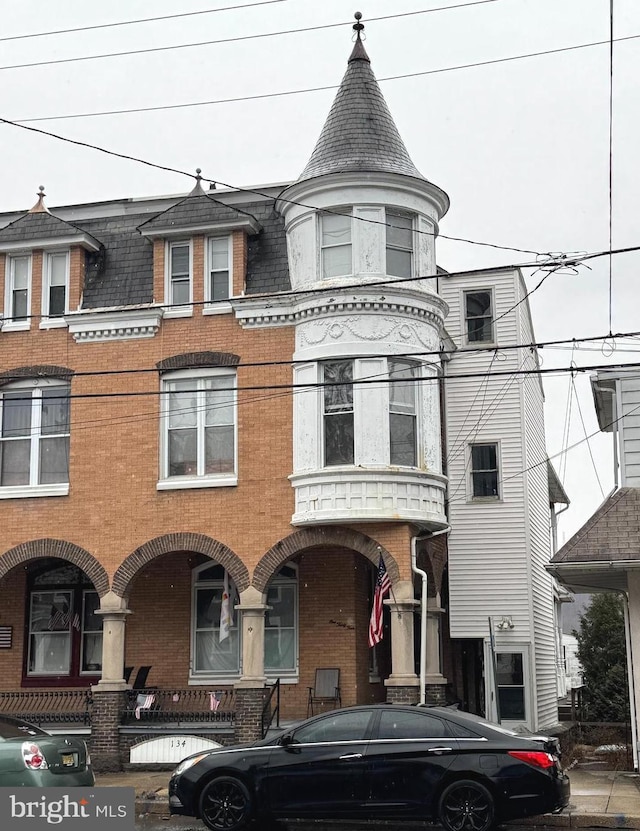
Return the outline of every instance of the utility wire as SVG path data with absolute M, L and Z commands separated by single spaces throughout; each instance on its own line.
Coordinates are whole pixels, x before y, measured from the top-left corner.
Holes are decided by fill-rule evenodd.
M 235 186 L 212 177 L 203 176 L 167 166 L 162 165 L 129 155 L 110 150 L 101 146 L 62 136 L 48 131 L 18 123 L 5 118 L 0 117 L 0 123 L 50 137 L 64 142 L 94 150 L 104 154 L 145 165 L 149 167 L 186 176 L 197 181 L 201 179 L 219 184 L 226 188 L 240 192 L 263 197 L 272 200 L 272 196 L 256 189 Z M 471 240 L 441 234 L 437 234 L 441 238 L 486 247 L 535 255 L 539 257 L 545 255 L 533 250 Z M 394 228 L 394 224 L 353 215 L 352 219 L 362 222 Z M 318 210 L 317 206 L 311 205 L 279 196 L 279 201 L 314 210 Z M 435 238 L 436 232 L 414 229 L 414 233 L 421 234 Z M 323 208 L 322 212 L 331 214 L 339 212 Z M 402 282 L 401 278 L 393 282 Z
M 580 419 L 590 458 L 594 471 L 599 488 L 601 492 L 602 499 L 604 499 L 605 495 L 593 455 L 590 439 L 588 435 L 584 418 L 578 394 L 575 385 L 575 379 L 573 375 L 571 377 L 571 383 L 576 401 Z
M 334 84 L 322 86 L 243 96 L 239 96 L 203 101 L 108 110 L 14 119 L 16 124 L 117 115 L 180 109 L 259 100 L 333 90 L 337 89 L 339 85 Z M 416 72 L 378 78 L 377 83 L 381 83 L 492 65 L 599 46 L 608 44 L 609 40 L 591 42 L 565 47 L 457 65 Z M 615 38 L 615 42 L 638 39 L 640 34 Z
M 609 60 L 609 155 L 608 163 L 609 183 L 609 249 L 612 250 L 613 205 L 613 82 L 614 60 L 614 0 L 610 0 L 610 37 Z M 608 261 L 609 269 L 609 330 L 612 331 L 612 272 L 613 266 L 611 254 Z
M 310 26 L 272 32 L 251 34 L 190 43 L 106 53 L 40 61 L 18 64 L 0 66 L 0 71 L 39 67 L 143 54 L 157 53 L 182 49 L 198 48 L 214 45 L 303 33 L 348 26 L 352 21 L 342 21 L 336 23 Z M 500 0 L 474 0 L 474 2 L 466 2 L 451 6 L 444 6 L 440 7 L 376 17 L 368 19 L 367 23 L 370 23 L 419 15 L 497 2 Z
M 4 42 L 27 39 L 53 36 L 63 34 L 91 31 L 146 23 L 213 14 L 220 12 L 230 11 L 280 3 L 287 0 L 260 0 L 260 1 L 224 7 L 152 17 L 98 24 L 40 32 L 30 33 L 0 37 L 0 42 Z

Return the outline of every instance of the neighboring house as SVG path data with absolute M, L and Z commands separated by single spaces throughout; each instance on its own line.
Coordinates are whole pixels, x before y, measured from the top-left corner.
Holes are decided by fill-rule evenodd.
M 385 103 L 359 36 L 360 25 L 348 68 L 310 161 L 295 183 L 246 191 L 203 191 L 200 180 L 187 196 L 113 201 L 46 209 L 43 192 L 31 212 L 0 216 L 0 281 L 4 306 L 0 359 L 0 708 L 16 712 L 80 699 L 75 693 L 91 687 L 91 748 L 97 767 L 118 767 L 148 734 L 198 733 L 227 740 L 256 738 L 262 732 L 266 691 L 279 681 L 281 719 L 304 718 L 317 667 L 338 668 L 341 703 L 458 699 L 468 709 L 494 716 L 499 700 L 504 721 L 538 731 L 557 722 L 552 581 L 547 572 L 554 493 L 544 443 L 542 386 L 537 374 L 485 377 L 486 373 L 538 368 L 522 275 L 515 269 L 448 275 L 436 269 L 435 238 L 449 198 L 414 167 Z M 382 557 L 391 582 L 381 643 L 370 650 L 367 636 L 376 572 Z M 148 667 L 149 713 L 134 712 L 126 668 Z
M 636 368 L 600 371 L 592 377 L 592 388 L 600 429 L 614 434 L 614 464 L 616 488 L 589 520 L 554 556 L 549 569 L 558 580 L 576 592 L 616 591 L 622 594 L 626 602 L 625 622 L 627 633 L 632 738 L 634 765 L 638 769 L 638 718 L 640 711 L 640 619 L 640 374 Z

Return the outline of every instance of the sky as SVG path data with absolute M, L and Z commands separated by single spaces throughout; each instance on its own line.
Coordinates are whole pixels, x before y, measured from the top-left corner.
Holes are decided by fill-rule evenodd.
M 536 255 L 492 246 L 553 254 L 608 251 L 611 215 L 613 249 L 640 245 L 636 194 L 640 191 L 637 80 L 640 76 L 640 3 L 634 0 L 613 1 L 614 39 L 613 55 L 612 140 L 610 155 L 610 0 L 485 0 L 472 5 L 461 0 L 276 0 L 248 6 L 246 0 L 113 0 L 108 5 L 70 0 L 24 0 L 4 6 L 0 45 L 0 117 L 190 173 L 200 166 L 204 179 L 243 187 L 295 180 L 307 163 L 345 69 L 351 48 L 353 13 L 360 10 L 372 67 L 412 159 L 422 174 L 449 193 L 451 208 L 439 226 L 442 234 L 492 245 L 438 240 L 438 264 L 450 271 L 537 262 Z M 529 298 L 538 342 L 603 337 L 593 343 L 543 348 L 543 368 L 575 368 L 575 372 L 545 376 L 547 446 L 572 504 L 559 521 L 559 542 L 565 541 L 587 520 L 614 486 L 612 436 L 598 432 L 587 366 L 638 361 L 640 339 L 619 337 L 640 329 L 634 282 L 640 251 L 596 259 L 574 271 L 551 273 Z M 185 193 L 194 185 L 190 178 L 120 159 L 7 124 L 0 124 L 0 212 L 26 210 L 34 204 L 39 185 L 45 185 L 48 207 L 111 199 Z M 165 20 L 36 37 L 37 33 L 203 11 L 209 12 Z M 180 45 L 184 48 L 33 66 L 29 64 Z M 601 45 L 512 60 L 503 59 L 603 41 Z M 524 271 L 529 289 L 534 289 L 546 272 L 531 267 Z M 152 107 L 155 111 L 91 116 L 87 113 Z M 609 185 L 610 158 L 613 184 L 610 214 Z M 304 28 L 310 31 L 254 37 Z

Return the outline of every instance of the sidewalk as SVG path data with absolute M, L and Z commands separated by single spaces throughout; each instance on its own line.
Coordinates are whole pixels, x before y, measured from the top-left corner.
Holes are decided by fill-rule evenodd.
M 575 768 L 570 771 L 571 785 L 571 803 L 561 814 L 540 816 L 525 820 L 520 820 L 513 824 L 532 827 L 593 828 L 611 828 L 640 829 L 640 775 L 631 773 Z M 136 814 L 151 813 L 161 815 L 169 815 L 167 789 L 170 771 L 143 771 L 96 774 L 96 784 L 101 787 L 114 786 L 136 788 Z

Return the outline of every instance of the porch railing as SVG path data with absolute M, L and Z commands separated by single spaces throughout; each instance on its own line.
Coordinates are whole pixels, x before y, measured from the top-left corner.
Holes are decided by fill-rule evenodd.
M 0 713 L 24 720 L 37 725 L 50 724 L 80 724 L 86 726 L 91 724 L 91 708 L 92 702 L 90 691 L 86 689 L 35 690 L 0 692 Z
M 265 737 L 275 718 L 276 723 L 275 727 L 280 727 L 280 679 L 278 678 L 271 688 L 265 702 L 262 713 L 261 724 L 261 729 L 262 737 Z
M 194 688 L 180 689 L 166 689 L 148 688 L 141 691 L 131 691 L 128 695 L 127 707 L 121 714 L 121 724 L 151 723 L 159 725 L 170 724 L 218 723 L 222 725 L 231 726 L 235 720 L 235 690 L 211 690 Z

